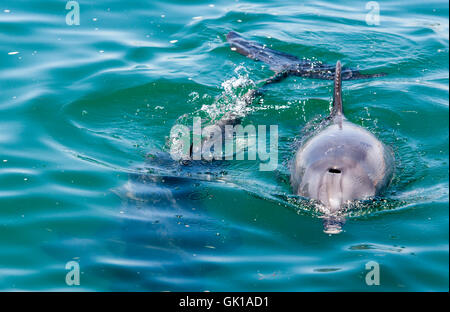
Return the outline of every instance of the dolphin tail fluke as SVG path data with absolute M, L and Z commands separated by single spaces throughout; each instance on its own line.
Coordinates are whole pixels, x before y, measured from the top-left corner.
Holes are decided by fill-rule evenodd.
M 342 100 L 342 82 L 341 73 L 342 73 L 340 61 L 337 61 L 336 66 L 334 81 L 334 87 L 333 104 L 332 115 L 342 115 L 343 113 Z

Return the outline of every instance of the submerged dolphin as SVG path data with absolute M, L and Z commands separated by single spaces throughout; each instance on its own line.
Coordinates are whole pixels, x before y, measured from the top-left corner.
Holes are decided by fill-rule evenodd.
M 274 50 L 267 47 L 256 42 L 248 41 L 235 32 L 232 31 L 227 34 L 227 40 L 230 44 L 232 49 L 243 55 L 255 60 L 261 61 L 269 65 L 271 70 L 276 73 L 274 77 L 265 82 L 270 83 L 277 82 L 289 76 L 296 76 L 319 79 L 333 80 L 335 75 L 335 66 L 318 62 L 313 62 L 306 59 L 300 59 L 297 57 L 283 52 Z M 357 70 L 344 68 L 341 73 L 342 80 L 350 80 L 372 78 L 385 76 L 385 73 L 368 74 L 364 74 Z

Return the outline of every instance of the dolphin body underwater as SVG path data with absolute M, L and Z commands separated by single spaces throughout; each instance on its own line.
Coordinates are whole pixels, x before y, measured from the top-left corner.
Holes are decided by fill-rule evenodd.
M 265 86 L 281 81 L 290 76 L 297 76 L 317 79 L 334 80 L 334 87 L 333 106 L 326 126 L 303 143 L 298 149 L 292 163 L 290 181 L 294 194 L 316 202 L 324 215 L 324 232 L 331 234 L 339 233 L 345 220 L 341 215 L 350 202 L 369 199 L 380 195 L 387 187 L 392 179 L 394 168 L 394 157 L 392 151 L 367 130 L 348 121 L 344 116 L 342 100 L 342 80 L 364 79 L 384 76 L 384 73 L 372 74 L 363 74 L 356 70 L 341 67 L 340 60 L 335 66 L 303 60 L 291 55 L 262 46 L 258 43 L 246 40 L 234 31 L 228 33 L 227 40 L 233 50 L 252 59 L 266 63 L 275 72 L 274 76 L 265 80 L 260 88 L 256 90 L 250 90 L 244 97 L 245 105 L 251 105 L 256 96 L 262 94 Z M 225 125 L 236 125 L 242 117 L 233 112 L 224 115 L 216 124 L 223 132 Z

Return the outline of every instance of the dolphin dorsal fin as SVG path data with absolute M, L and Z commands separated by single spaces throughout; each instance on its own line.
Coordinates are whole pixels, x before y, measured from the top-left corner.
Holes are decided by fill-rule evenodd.
M 339 60 L 338 60 L 336 64 L 335 74 L 334 81 L 334 90 L 333 101 L 332 116 L 339 115 L 343 115 L 342 100 L 342 91 L 341 70 L 341 64 Z

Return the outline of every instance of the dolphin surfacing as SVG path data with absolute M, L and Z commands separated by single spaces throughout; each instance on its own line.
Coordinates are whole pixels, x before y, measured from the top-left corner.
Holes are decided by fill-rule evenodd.
M 364 79 L 385 76 L 385 73 L 365 74 L 350 68 L 342 68 L 339 60 L 336 66 L 300 59 L 295 56 L 268 48 L 256 42 L 246 40 L 234 31 L 227 33 L 227 40 L 233 50 L 252 59 L 268 64 L 275 74 L 271 77 L 262 81 L 258 89 L 248 91 L 243 98 L 244 106 L 251 105 L 256 96 L 264 94 L 266 86 L 280 82 L 291 75 L 316 79 L 334 80 L 334 89 L 333 106 L 329 119 L 328 125 L 302 144 L 298 149 L 291 168 L 291 185 L 295 194 L 319 202 L 321 210 L 324 214 L 324 231 L 331 234 L 341 232 L 341 225 L 345 221 L 341 212 L 351 201 L 367 199 L 381 194 L 391 181 L 394 169 L 394 158 L 391 150 L 380 141 L 371 133 L 363 128 L 352 123 L 346 119 L 343 112 L 342 93 L 342 80 Z M 226 125 L 234 125 L 239 123 L 242 117 L 232 112 L 226 114 L 215 123 L 222 131 Z M 193 150 L 191 145 L 190 158 Z
M 274 76 L 266 80 L 258 93 L 264 92 L 264 86 L 281 81 L 290 76 L 298 76 L 316 79 L 334 80 L 334 87 L 333 106 L 327 126 L 303 143 L 298 149 L 291 167 L 291 184 L 294 194 L 318 201 L 324 216 L 325 233 L 337 233 L 341 231 L 341 225 L 344 221 L 341 213 L 346 205 L 352 201 L 367 199 L 381 194 L 391 181 L 394 169 L 394 159 L 392 151 L 367 130 L 348 121 L 344 116 L 342 98 L 342 81 L 349 80 L 382 77 L 386 73 L 365 74 L 350 68 L 342 68 L 339 60 L 335 66 L 307 60 L 279 51 L 271 49 L 256 42 L 247 40 L 235 32 L 231 31 L 227 35 L 227 39 L 232 49 L 243 55 L 255 60 L 264 62 L 275 72 Z
M 338 60 L 336 67 L 334 83 L 334 96 L 333 107 L 328 126 L 301 145 L 297 152 L 291 168 L 291 183 L 294 193 L 301 196 L 316 200 L 320 203 L 325 213 L 325 233 L 337 233 L 341 231 L 338 223 L 343 221 L 338 217 L 336 222 L 331 221 L 346 204 L 354 200 L 363 200 L 379 195 L 389 184 L 393 174 L 394 159 L 391 151 L 371 133 L 363 128 L 348 121 L 343 114 L 341 84 L 341 65 Z

